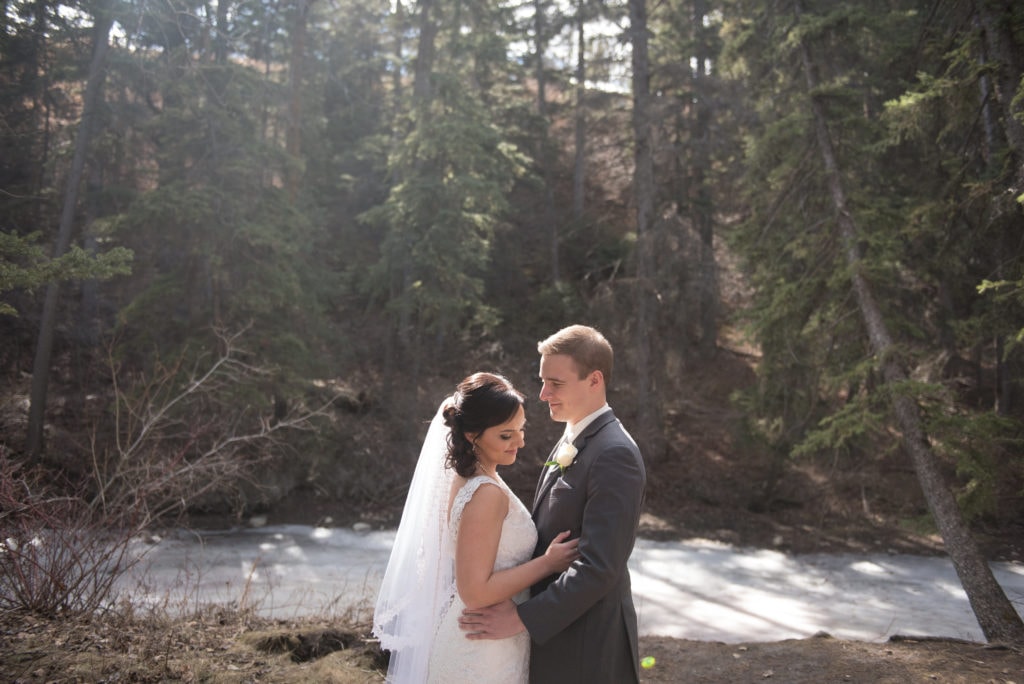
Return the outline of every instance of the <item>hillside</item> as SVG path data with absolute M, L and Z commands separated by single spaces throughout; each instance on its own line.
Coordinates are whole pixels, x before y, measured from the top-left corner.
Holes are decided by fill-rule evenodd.
M 704 538 L 740 546 L 771 548 L 793 553 L 879 551 L 924 554 L 942 553 L 942 545 L 929 520 L 924 500 L 910 464 L 901 452 L 866 453 L 827 460 L 772 462 L 768 455 L 746 446 L 738 436 L 741 417 L 730 398 L 733 393 L 754 383 L 756 355 L 738 341 L 720 348 L 714 360 L 685 367 L 676 383 L 688 391 L 666 404 L 667 437 L 663 454 L 648 454 L 648 493 L 640 530 L 641 536 L 660 540 Z M 400 516 L 404 493 L 363 506 L 355 506 L 341 497 L 324 496 L 323 491 L 301 487 L 290 496 L 257 511 L 271 523 L 318 523 L 330 518 L 336 525 L 365 521 L 377 526 L 395 526 Z M 529 502 L 540 466 L 561 428 L 547 419 L 544 405 L 532 397 L 528 405 L 528 442 L 517 463 L 502 474 L 522 499 Z M 1024 560 L 1024 527 L 1015 515 L 1020 502 L 1008 501 L 1006 516 L 976 521 L 975 530 L 984 549 L 992 560 Z M 627 427 L 635 423 L 628 382 L 610 395 L 610 402 Z M 363 441 L 377 441 L 366 435 L 386 435 L 391 427 L 373 423 L 373 412 L 360 418 Z M 527 360 L 501 369 L 523 386 L 535 370 Z M 235 524 L 239 521 L 216 516 L 193 516 L 193 525 Z M 421 392 L 430 397 L 442 393 L 442 389 Z M 952 469 L 948 474 L 950 483 L 958 482 Z

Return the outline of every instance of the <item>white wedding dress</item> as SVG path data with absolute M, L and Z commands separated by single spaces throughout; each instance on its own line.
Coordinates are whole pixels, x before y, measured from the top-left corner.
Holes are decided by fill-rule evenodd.
M 439 624 L 431 645 L 428 671 L 430 684 L 524 684 L 528 681 L 530 637 L 526 632 L 501 640 L 469 640 L 458 626 L 458 619 L 465 606 L 457 594 L 454 583 L 450 587 Z M 480 486 L 499 486 L 509 498 L 509 510 L 503 522 L 494 569 L 498 571 L 522 564 L 531 559 L 537 542 L 537 533 L 529 512 L 519 499 L 503 481 L 484 476 L 476 476 L 467 481 L 457 493 L 452 504 L 447 530 L 454 549 L 463 510 Z M 527 599 L 530 591 L 526 589 L 513 599 L 517 602 Z

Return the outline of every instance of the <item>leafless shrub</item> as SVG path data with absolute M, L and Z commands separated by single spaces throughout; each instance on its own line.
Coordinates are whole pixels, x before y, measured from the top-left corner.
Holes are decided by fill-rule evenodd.
M 236 345 L 241 334 L 218 333 L 219 352 L 186 362 L 184 354 L 171 365 L 160 366 L 150 376 L 120 377 L 115 373 L 114 437 L 107 445 L 94 440 L 92 464 L 85 481 L 74 486 L 54 480 L 54 473 L 29 469 L 11 459 L 0 445 L 0 610 L 19 610 L 50 616 L 92 612 L 109 602 L 115 581 L 139 560 L 129 552 L 132 539 L 155 520 L 185 508 L 205 495 L 231 489 L 284 446 L 282 435 L 287 430 L 312 430 L 314 419 L 333 403 L 333 398 L 320 408 L 259 408 L 260 387 L 271 371 L 246 362 L 246 354 Z
M 313 429 L 313 418 L 323 414 L 334 398 L 317 408 L 274 406 L 258 388 L 267 384 L 272 371 L 247 362 L 247 354 L 237 345 L 242 332 L 231 334 L 218 331 L 219 349 L 215 355 L 207 354 L 188 362 L 183 354 L 171 364 L 158 366 L 151 376 L 119 377 L 115 371 L 114 444 L 106 448 L 94 447 L 93 474 L 95 489 L 92 505 L 110 517 L 128 512 L 141 526 L 181 510 L 211 494 L 226 491 L 250 477 L 254 469 L 270 460 L 280 450 L 286 448 L 282 436 L 288 431 Z
M 26 611 L 45 616 L 91 613 L 103 606 L 109 597 L 114 581 L 134 563 L 128 551 L 131 534 L 125 531 L 107 529 L 102 515 L 98 515 L 81 496 L 69 495 L 46 479 L 47 475 L 40 470 L 29 470 L 12 460 L 0 446 L 0 611 Z

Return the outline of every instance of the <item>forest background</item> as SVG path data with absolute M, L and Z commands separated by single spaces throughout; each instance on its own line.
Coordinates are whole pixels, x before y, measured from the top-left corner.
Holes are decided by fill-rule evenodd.
M 651 479 L 644 533 L 679 537 L 695 533 L 798 550 L 810 540 L 837 548 L 922 548 L 941 537 L 963 576 L 976 572 L 953 551 L 978 539 L 987 557 L 1019 558 L 1024 520 L 1024 462 L 1021 452 L 1024 303 L 1024 7 L 1009 0 L 829 1 L 708 0 L 528 2 L 352 0 L 4 2 L 0 35 L 0 407 L 0 472 L 5 510 L 81 515 L 145 526 L 202 514 L 335 516 L 393 523 L 412 473 L 423 428 L 442 397 L 474 369 L 502 371 L 533 396 L 537 341 L 570 322 L 603 329 L 617 349 L 611 403 L 643 448 Z M 525 498 L 557 428 L 533 400 L 527 451 L 508 479 Z M 30 531 L 31 518 L 6 515 L 5 534 Z M 1019 638 L 1020 629 L 982 623 L 987 635 Z

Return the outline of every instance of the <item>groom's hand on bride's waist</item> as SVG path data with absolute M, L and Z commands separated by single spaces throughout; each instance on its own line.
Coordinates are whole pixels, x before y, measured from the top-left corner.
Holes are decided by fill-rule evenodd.
M 482 608 L 464 609 L 458 623 L 468 639 L 476 640 L 483 639 L 500 639 L 510 637 L 525 631 L 525 627 L 519 618 L 515 603 L 509 599 L 501 603 Z

